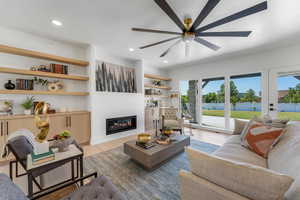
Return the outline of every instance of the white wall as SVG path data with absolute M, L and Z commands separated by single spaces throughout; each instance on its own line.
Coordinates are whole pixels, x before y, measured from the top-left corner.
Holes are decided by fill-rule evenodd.
M 86 59 L 86 49 L 79 46 L 51 40 L 30 34 L 15 30 L 2 27 L 0 27 L 0 44 L 8 45 L 15 47 L 28 49 L 68 57 L 79 59 Z M 87 110 L 87 97 L 59 96 L 35 95 L 36 100 L 46 101 L 50 103 L 52 107 L 58 109 L 62 107 L 68 108 L 70 110 Z M 6 67 L 24 69 L 30 69 L 31 66 L 36 65 L 49 65 L 50 61 L 1 53 L 0 54 L 0 67 Z M 20 105 L 27 96 L 21 95 L 0 95 L 0 99 L 6 99 L 13 100 L 14 104 L 14 113 L 18 114 L 24 112 Z M 86 91 L 88 88 L 88 84 L 76 81 L 68 80 L 62 80 L 64 83 L 67 91 Z M 33 76 L 26 76 L 0 73 L 0 89 L 4 89 L 4 84 L 9 80 L 15 81 L 16 78 L 33 78 Z M 69 70 L 70 74 L 87 75 L 87 68 L 77 66 L 73 67 L 70 64 Z M 44 78 L 50 80 L 54 80 L 56 79 Z
M 294 66 L 298 65 L 300 71 L 300 58 L 299 54 L 300 50 L 300 44 L 293 46 L 278 48 L 267 51 L 262 52 L 258 52 L 254 54 L 230 57 L 222 59 L 215 58 L 217 59 L 214 62 L 202 63 L 190 65 L 183 65 L 182 67 L 174 69 L 171 68 L 168 70 L 169 76 L 173 78 L 172 87 L 179 89 L 179 80 L 197 80 L 201 78 L 214 77 L 237 74 L 235 75 L 254 72 L 263 72 L 273 68 L 281 68 L 284 70 L 285 67 Z
M 124 59 L 119 57 L 107 54 L 106 52 L 99 47 L 91 46 L 89 50 L 90 58 L 92 63 L 90 71 L 90 76 L 91 80 L 90 85 L 90 108 L 92 112 L 92 132 L 91 143 L 94 144 L 105 142 L 114 139 L 134 134 L 144 132 L 144 107 L 143 84 L 143 65 L 141 61 L 136 61 Z M 136 67 L 137 84 L 138 94 L 124 93 L 116 93 L 100 92 L 96 92 L 95 87 L 95 64 L 96 60 L 98 60 L 129 67 Z M 107 136 L 106 133 L 106 119 L 110 118 L 126 116 L 131 116 L 136 114 L 137 118 L 137 129 L 129 131 L 119 133 Z

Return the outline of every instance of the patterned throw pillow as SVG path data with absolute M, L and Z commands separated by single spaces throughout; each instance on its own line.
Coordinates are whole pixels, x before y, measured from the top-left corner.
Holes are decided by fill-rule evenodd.
M 248 148 L 259 155 L 265 158 L 267 158 L 269 152 L 278 141 L 285 132 L 283 128 L 279 128 L 267 125 L 263 123 L 251 120 L 245 130 L 245 134 L 242 140 L 242 145 Z

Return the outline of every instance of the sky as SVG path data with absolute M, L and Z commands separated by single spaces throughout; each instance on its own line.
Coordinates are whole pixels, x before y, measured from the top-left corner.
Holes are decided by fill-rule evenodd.
M 256 95 L 258 95 L 261 90 L 261 77 L 252 77 L 250 78 L 245 78 L 235 79 L 233 80 L 239 91 L 239 92 L 244 93 L 251 88 L 255 91 Z M 285 77 L 280 77 L 277 79 L 278 83 L 278 90 L 287 90 L 291 87 L 295 87 L 296 85 L 300 83 L 300 81 L 292 76 L 283 76 Z M 220 86 L 224 83 L 223 79 L 218 81 L 212 81 L 206 85 L 203 91 L 203 94 L 206 94 L 210 92 L 217 92 L 220 90 Z M 188 89 L 188 81 L 180 81 L 180 85 L 181 93 L 186 96 Z

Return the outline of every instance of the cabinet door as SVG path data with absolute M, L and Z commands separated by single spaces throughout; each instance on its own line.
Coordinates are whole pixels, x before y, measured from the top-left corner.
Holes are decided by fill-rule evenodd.
M 156 128 L 154 126 L 154 122 L 153 119 L 154 121 L 153 115 L 154 109 L 145 109 L 145 131 L 151 131 Z
M 90 114 L 88 113 L 84 113 L 82 114 L 76 114 L 70 115 L 70 124 L 71 128 L 70 129 L 72 135 L 77 142 L 81 144 L 85 143 L 89 143 L 90 139 L 90 130 L 91 126 L 90 121 Z
M 64 116 L 50 116 L 50 128 L 48 136 L 48 140 L 49 139 L 53 138 L 53 136 L 62 132 L 66 130 L 70 130 L 68 119 L 68 116 L 62 115 Z
M 1 153 L 3 149 L 5 144 L 6 144 L 6 134 L 5 125 L 5 121 L 0 120 L 0 149 L 1 147 L 0 151 Z M 0 155 L 0 159 L 1 161 L 1 157 Z
M 8 135 L 10 134 L 21 129 L 27 129 L 33 133 L 35 136 L 38 132 L 38 129 L 36 128 L 34 118 L 30 118 L 32 117 L 28 118 L 24 118 L 16 119 L 6 120 L 4 121 L 6 129 L 5 132 L 7 133 L 4 133 Z

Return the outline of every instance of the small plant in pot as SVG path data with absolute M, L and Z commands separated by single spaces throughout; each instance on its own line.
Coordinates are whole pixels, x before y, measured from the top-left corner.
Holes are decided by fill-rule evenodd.
M 53 147 L 58 149 L 59 152 L 64 152 L 69 150 L 69 145 L 73 143 L 73 138 L 71 137 L 71 133 L 68 131 L 66 130 L 61 133 L 54 136 L 54 143 Z
M 24 114 L 27 115 L 31 115 L 32 113 L 32 109 L 34 105 L 34 99 L 35 101 L 34 97 L 27 97 L 26 99 L 21 105 L 24 109 Z

